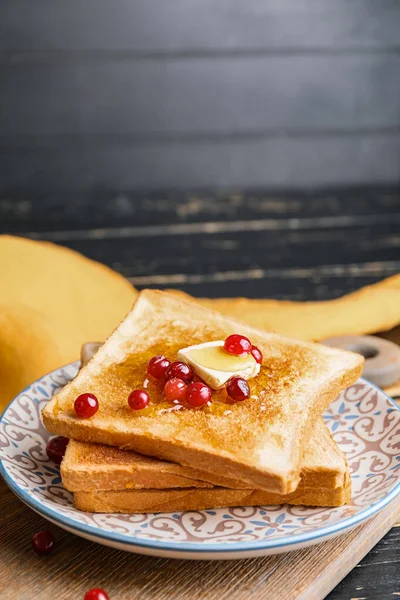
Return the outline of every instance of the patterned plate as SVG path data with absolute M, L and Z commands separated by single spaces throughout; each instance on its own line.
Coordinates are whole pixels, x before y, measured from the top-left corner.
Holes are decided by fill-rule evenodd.
M 73 508 L 72 495 L 62 487 L 58 467 L 48 460 L 45 451 L 46 443 L 50 436 L 44 428 L 40 418 L 40 411 L 55 391 L 75 376 L 79 365 L 75 363 L 47 375 L 24 390 L 6 409 L 0 421 L 0 446 L 1 472 L 10 488 L 23 502 L 46 518 L 67 530 L 94 541 L 128 551 L 167 557 L 206 559 L 240 558 L 271 554 L 297 549 L 320 542 L 344 532 L 366 520 L 388 503 L 400 492 L 400 411 L 395 403 L 376 387 L 362 379 L 338 397 L 325 413 L 324 417 L 336 441 L 347 454 L 352 474 L 353 497 L 350 504 L 339 508 L 318 508 L 279 506 L 242 507 L 177 513 L 128 515 L 83 513 Z

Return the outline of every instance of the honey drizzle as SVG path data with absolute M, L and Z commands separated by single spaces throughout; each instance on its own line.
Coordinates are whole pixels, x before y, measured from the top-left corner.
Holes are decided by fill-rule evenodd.
M 115 420 L 121 420 L 130 427 L 136 424 L 142 430 L 152 432 L 155 426 L 162 425 L 176 437 L 180 436 L 180 431 L 187 433 L 190 429 L 194 428 L 198 440 L 229 451 L 230 448 L 249 450 L 253 439 L 256 444 L 263 422 L 267 420 L 272 423 L 283 411 L 283 392 L 299 374 L 299 368 L 307 357 L 280 356 L 271 358 L 265 353 L 266 358 L 257 376 L 249 380 L 251 397 L 243 402 L 233 403 L 227 395 L 225 389 L 212 391 L 212 404 L 199 410 L 188 408 L 177 410 L 171 410 L 171 404 L 162 396 L 163 384 L 147 375 L 147 363 L 153 355 L 164 354 L 173 361 L 182 345 L 168 345 L 164 342 L 159 342 L 140 354 L 128 355 L 123 362 L 110 365 L 92 380 L 90 390 L 80 390 L 73 382 L 67 399 L 55 407 L 58 412 L 67 410 L 72 414 L 74 398 L 83 391 L 94 393 L 99 399 L 99 410 L 97 414 L 112 425 Z M 143 389 L 144 379 L 148 379 L 147 391 L 150 396 L 150 404 L 145 410 L 135 412 L 130 409 L 127 403 L 127 398 L 132 389 Z M 232 430 L 232 423 L 236 424 Z

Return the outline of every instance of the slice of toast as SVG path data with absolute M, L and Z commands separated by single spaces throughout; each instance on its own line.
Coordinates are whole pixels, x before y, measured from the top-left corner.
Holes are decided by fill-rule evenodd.
M 61 470 L 64 486 L 71 491 L 88 491 L 134 489 L 162 489 L 186 487 L 213 487 L 213 485 L 238 489 L 246 489 L 246 484 L 239 481 L 234 481 L 215 475 L 210 477 L 210 474 L 187 467 L 138 454 L 132 451 L 125 451 L 114 447 L 71 440 L 61 466 Z M 307 487 L 317 487 L 334 488 L 342 486 L 346 471 L 346 459 L 331 437 L 328 429 L 319 418 L 313 427 L 302 461 L 301 482 Z M 88 342 L 81 346 L 81 369 L 85 366 L 103 344 L 96 342 Z
M 165 292 L 145 290 L 141 292 L 131 312 L 77 376 L 50 401 L 43 411 L 44 424 L 50 432 L 83 441 L 97 442 L 132 449 L 146 455 L 155 456 L 221 476 L 242 481 L 254 489 L 264 489 L 282 494 L 292 493 L 299 483 L 302 452 L 312 425 L 339 392 L 354 382 L 362 374 L 363 358 L 356 354 L 316 344 L 296 341 L 279 335 L 263 332 L 203 307 L 194 301 L 183 300 Z M 174 360 L 179 349 L 202 342 L 225 338 L 232 333 L 245 334 L 264 354 L 260 375 L 249 381 L 251 396 L 247 401 L 230 404 L 223 392 L 213 393 L 212 405 L 198 410 L 186 408 L 178 410 L 164 399 L 158 383 L 150 382 L 147 389 L 151 400 L 145 411 L 131 411 L 126 399 L 132 390 L 145 387 L 147 361 L 155 354 L 164 354 Z M 99 411 L 90 419 L 78 419 L 73 410 L 75 398 L 83 392 L 92 392 L 99 400 Z
M 141 455 L 134 452 L 104 445 L 70 440 L 60 469 L 64 487 L 70 491 L 109 491 L 133 489 L 206 488 L 214 488 L 213 483 L 219 486 L 243 489 L 248 489 L 245 484 L 211 476 L 212 482 L 208 473 L 166 461 Z M 347 469 L 345 456 L 330 436 L 329 430 L 319 418 L 314 426 L 302 460 L 301 478 L 300 485 L 306 488 L 319 488 L 332 489 L 343 487 Z
M 88 512 L 124 513 L 165 512 L 172 512 L 212 508 L 274 505 L 285 504 L 312 506 L 340 506 L 347 503 L 350 499 L 351 493 L 351 478 L 347 471 L 345 480 L 341 486 L 334 489 L 322 488 L 307 488 L 301 482 L 293 493 L 286 495 L 281 495 L 270 492 L 258 490 L 238 490 L 215 487 L 211 489 L 191 488 L 186 489 L 152 490 L 93 491 L 87 492 L 82 491 L 74 493 L 74 504 L 77 509 Z
M 339 506 L 349 501 L 351 494 L 351 481 L 345 455 L 333 441 L 327 428 L 319 419 L 314 428 L 304 455 L 300 482 L 293 494 L 281 495 L 265 491 L 216 487 L 202 481 L 190 478 L 196 471 L 177 465 L 139 455 L 133 452 L 96 444 L 78 442 L 71 440 L 61 466 L 61 472 L 64 486 L 74 493 L 74 504 L 78 509 L 90 512 L 117 512 L 130 513 L 153 512 L 169 512 L 224 507 L 280 504 L 284 503 L 313 506 Z
M 160 489 L 198 487 L 210 488 L 214 487 L 212 483 L 200 480 L 204 472 L 180 465 L 145 456 L 134 452 L 100 444 L 80 442 L 70 440 L 61 465 L 61 474 L 64 487 L 70 491 L 118 490 L 127 489 Z

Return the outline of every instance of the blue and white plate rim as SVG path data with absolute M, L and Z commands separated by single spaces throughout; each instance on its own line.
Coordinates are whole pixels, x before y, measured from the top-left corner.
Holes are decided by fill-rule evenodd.
M 295 536 L 285 536 L 281 538 L 250 542 L 229 542 L 225 544 L 185 542 L 174 542 L 151 540 L 106 531 L 98 527 L 82 524 L 71 518 L 60 514 L 52 508 L 44 505 L 18 486 L 8 473 L 0 458 L 0 472 L 9 488 L 23 503 L 48 520 L 71 532 L 76 532 L 86 538 L 96 538 L 100 544 L 102 540 L 111 543 L 134 547 L 146 551 L 156 550 L 174 553 L 212 554 L 249 553 L 256 551 L 274 549 L 278 551 L 296 549 L 303 546 L 322 541 L 351 529 L 372 517 L 391 502 L 400 492 L 400 482 L 395 485 L 386 496 L 351 517 L 347 517 L 338 522 L 304 534 L 299 534 Z M 60 371 L 60 369 L 55 369 L 26 387 L 8 404 L 0 416 L 0 424 L 7 411 L 17 398 L 45 377 L 50 376 Z M 400 409 L 395 401 L 376 385 L 364 378 L 359 378 L 362 382 L 366 383 L 386 397 L 396 410 Z M 74 362 L 64 367 L 72 367 L 78 363 Z

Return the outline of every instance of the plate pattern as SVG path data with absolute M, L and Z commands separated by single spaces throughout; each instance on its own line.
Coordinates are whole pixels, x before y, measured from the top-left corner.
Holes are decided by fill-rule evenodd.
M 63 488 L 58 467 L 48 460 L 45 450 L 46 444 L 51 435 L 45 430 L 40 417 L 42 408 L 55 392 L 76 375 L 78 362 L 45 376 L 23 391 L 6 410 L 0 424 L 0 457 L 6 472 L 19 488 L 42 505 L 95 531 L 113 532 L 132 538 L 172 543 L 221 544 L 240 542 L 257 542 L 291 536 L 312 532 L 354 516 L 383 499 L 400 481 L 400 412 L 388 398 L 366 381 L 361 380 L 340 395 L 325 413 L 324 418 L 335 440 L 347 454 L 351 472 L 353 493 L 351 503 L 343 507 L 331 508 L 290 507 L 286 505 L 232 508 L 177 513 L 128 515 L 83 513 L 74 509 L 71 494 Z

